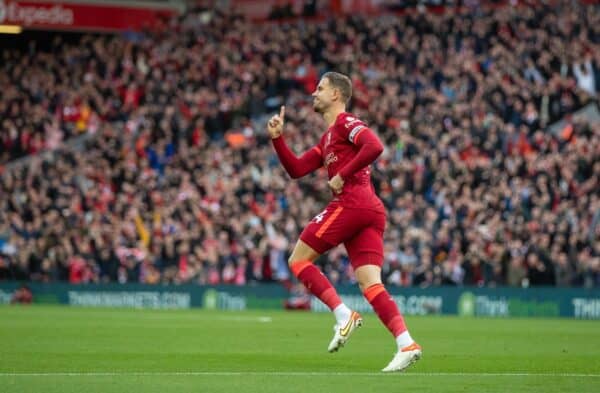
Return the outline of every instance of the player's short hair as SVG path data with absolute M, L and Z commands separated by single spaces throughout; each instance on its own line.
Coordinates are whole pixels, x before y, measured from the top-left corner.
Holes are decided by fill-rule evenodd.
M 323 76 L 323 78 L 327 78 L 332 86 L 340 91 L 345 104 L 347 104 L 352 96 L 352 83 L 349 77 L 343 74 L 336 72 L 326 72 Z

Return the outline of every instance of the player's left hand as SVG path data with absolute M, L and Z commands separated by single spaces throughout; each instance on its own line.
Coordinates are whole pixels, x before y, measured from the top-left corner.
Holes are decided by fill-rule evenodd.
M 342 192 L 343 184 L 344 186 L 344 181 L 340 175 L 338 174 L 337 174 L 327 182 L 332 190 L 333 190 L 334 194 L 338 194 Z

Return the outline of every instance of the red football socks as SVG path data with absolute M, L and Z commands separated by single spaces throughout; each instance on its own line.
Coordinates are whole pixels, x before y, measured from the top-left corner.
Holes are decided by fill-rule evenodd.
M 318 298 L 333 311 L 338 306 L 343 303 L 340 298 L 335 289 L 330 282 L 320 270 L 311 261 L 302 261 L 294 263 L 290 267 L 292 272 L 304 285 L 312 294 Z
M 374 284 L 366 289 L 364 292 L 364 296 L 371 305 L 380 319 L 391 333 L 392 333 L 395 338 L 407 330 L 404 320 L 395 302 L 382 284 Z

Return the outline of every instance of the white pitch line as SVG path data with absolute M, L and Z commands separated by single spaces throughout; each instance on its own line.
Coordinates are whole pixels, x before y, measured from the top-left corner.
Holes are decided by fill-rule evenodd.
M 272 318 L 268 316 L 260 316 L 256 317 L 252 316 L 236 316 L 234 315 L 228 316 L 222 315 L 224 316 L 217 316 L 211 319 L 214 319 L 212 320 L 236 321 L 246 321 L 255 322 L 268 323 L 272 322 Z
M 258 371 L 222 372 L 199 371 L 197 372 L 74 372 L 8 373 L 0 373 L 0 377 L 92 377 L 145 376 L 379 376 L 386 375 L 386 373 L 376 372 L 290 372 L 266 371 L 262 372 Z M 402 377 L 413 377 L 417 376 L 436 377 L 543 377 L 562 377 L 585 378 L 600 378 L 600 374 L 570 373 L 532 373 L 520 372 L 498 373 L 430 372 L 415 372 L 411 373 L 402 373 Z M 395 375 L 393 372 L 387 375 Z

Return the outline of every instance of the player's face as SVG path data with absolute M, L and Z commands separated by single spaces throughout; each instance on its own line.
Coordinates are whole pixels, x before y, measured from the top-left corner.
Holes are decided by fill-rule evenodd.
M 328 109 L 332 102 L 334 94 L 334 90 L 329 81 L 328 78 L 322 78 L 319 83 L 316 89 L 312 94 L 313 98 L 313 109 L 318 113 L 322 114 Z

